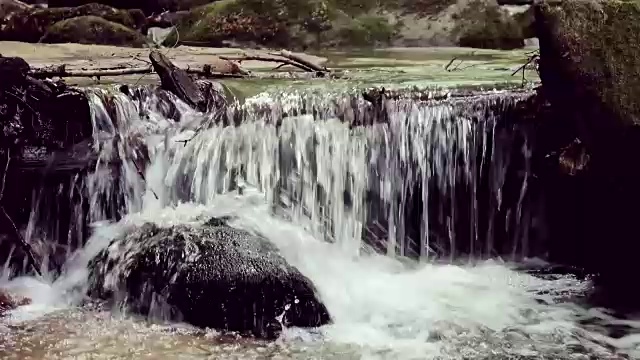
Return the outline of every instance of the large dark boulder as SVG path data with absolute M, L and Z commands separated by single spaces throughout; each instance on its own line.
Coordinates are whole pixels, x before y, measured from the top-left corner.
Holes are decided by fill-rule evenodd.
M 330 317 L 325 307 L 318 298 L 313 283 L 287 262 L 268 240 L 244 231 L 231 228 L 217 218 L 201 227 L 179 226 L 164 228 L 148 223 L 115 240 L 109 247 L 92 260 L 90 267 L 90 296 L 113 300 L 138 313 L 154 316 L 160 315 L 166 320 L 181 320 L 196 326 L 252 334 L 258 337 L 272 338 L 278 335 L 282 326 L 317 327 L 330 322 Z
M 551 245 L 565 249 L 553 260 L 577 264 L 599 274 L 599 281 L 608 287 L 610 294 L 621 293 L 620 299 L 627 299 L 631 304 L 640 300 L 638 296 L 628 291 L 628 276 L 640 270 L 636 257 L 640 250 L 640 242 L 636 239 L 640 233 L 640 129 L 640 58 L 640 5 L 634 1 L 572 1 L 541 2 L 535 5 L 535 29 L 540 42 L 539 70 L 542 83 L 541 95 L 551 104 L 552 113 L 544 120 L 550 122 L 545 133 L 552 138 L 563 132 L 566 144 L 555 151 L 558 155 L 557 169 L 548 171 L 544 179 Z M 570 171 L 561 171 L 567 163 L 580 164 L 578 168 L 569 165 Z
M 539 62 L 540 76 L 545 88 L 546 95 L 556 104 L 581 105 L 576 109 L 582 120 L 584 141 L 596 142 L 608 135 L 634 125 L 640 124 L 640 103 L 637 99 L 640 92 L 640 31 L 640 4 L 634 1 L 606 1 L 591 0 L 581 1 L 543 2 L 535 6 L 536 29 L 540 42 L 541 57 Z
M 144 47 L 146 44 L 146 38 L 139 32 L 120 24 L 106 20 L 103 18 L 95 16 L 80 16 L 58 22 L 49 27 L 46 33 L 39 41 L 43 43 L 68 43 L 91 44 L 110 45 L 134 47 Z
M 140 10 L 120 10 L 109 6 L 93 3 L 76 7 L 54 8 L 47 9 L 37 8 L 31 8 L 21 11 L 12 13 L 8 16 L 0 20 L 0 40 L 28 42 L 38 42 L 47 31 L 51 25 L 67 19 L 83 16 L 94 16 L 102 18 L 108 21 L 120 24 L 128 28 L 137 29 L 141 28 L 146 22 L 145 17 Z

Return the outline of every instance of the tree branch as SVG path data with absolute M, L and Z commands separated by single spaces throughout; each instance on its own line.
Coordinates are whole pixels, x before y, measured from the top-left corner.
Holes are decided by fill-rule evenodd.
M 269 55 L 266 56 L 262 55 L 242 55 L 240 56 L 221 56 L 220 58 L 224 60 L 233 61 L 252 61 L 272 62 L 281 63 L 280 67 L 281 66 L 288 65 L 296 67 L 306 72 L 313 72 L 314 69 L 305 65 L 289 59 L 277 56 Z
M 1 202 L 4 196 L 4 192 L 6 183 L 6 178 L 11 158 L 11 154 L 9 149 L 7 149 L 7 158 L 1 184 L 0 185 L 0 212 L 5 219 L 5 220 L 11 227 L 14 233 L 15 238 L 18 242 L 20 246 L 27 256 L 31 265 L 36 273 L 40 276 L 42 276 L 39 265 L 34 255 L 31 247 L 22 236 L 14 221 L 11 218 L 5 209 Z

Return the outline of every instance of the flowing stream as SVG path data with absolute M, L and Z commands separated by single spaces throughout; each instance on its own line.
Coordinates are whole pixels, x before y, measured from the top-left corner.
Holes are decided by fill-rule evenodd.
M 88 90 L 94 119 L 94 146 L 99 156 L 95 170 L 71 187 L 85 194 L 92 234 L 86 245 L 68 254 L 61 275 L 45 274 L 44 278 L 12 277 L 7 267 L 0 286 L 33 299 L 33 303 L 19 308 L 0 324 L 0 357 L 10 359 L 216 358 L 259 359 L 618 359 L 640 357 L 640 322 L 617 319 L 603 309 L 588 308 L 580 300 L 592 289 L 589 280 L 561 274 L 539 277 L 518 269 L 546 265 L 537 256 L 543 256 L 542 215 L 537 213 L 529 169 L 532 144 L 525 129 L 510 122 L 514 105 L 528 94 L 499 92 L 462 99 L 416 100 L 409 97 L 386 101 L 380 110 L 353 94 L 310 91 L 273 91 L 207 114 L 197 113 L 171 95 L 141 89 L 134 100 L 113 90 Z M 129 227 L 149 221 L 165 226 L 184 223 L 198 224 L 210 216 L 232 215 L 231 225 L 263 235 L 276 244 L 286 259 L 314 282 L 335 323 L 314 330 L 287 329 L 276 342 L 268 343 L 195 329 L 185 325 L 160 323 L 84 302 L 88 260 Z M 34 230 L 44 222 L 55 222 L 55 214 L 35 210 L 25 233 L 32 243 L 48 234 Z M 609 334 L 610 325 L 628 328 L 625 337 Z M 84 221 L 83 206 L 78 206 L 70 221 Z

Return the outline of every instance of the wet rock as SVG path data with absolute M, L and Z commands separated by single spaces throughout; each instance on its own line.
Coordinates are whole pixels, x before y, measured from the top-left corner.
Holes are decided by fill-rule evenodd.
M 637 302 L 640 297 L 628 291 L 628 273 L 638 271 L 636 255 L 640 250 L 640 244 L 636 239 L 639 233 L 640 197 L 640 104 L 637 100 L 640 90 L 640 31 L 640 4 L 632 1 L 591 1 L 550 1 L 534 4 L 536 31 L 540 45 L 539 69 L 544 95 L 551 104 L 553 125 L 545 134 L 567 133 L 565 144 L 557 151 L 559 155 L 555 171 L 549 171 L 545 180 L 551 244 L 563 244 L 562 256 L 555 260 L 578 265 L 600 275 L 601 280 L 611 293 L 618 293 L 631 302 Z
M 51 25 L 66 19 L 83 16 L 93 16 L 100 17 L 108 21 L 120 24 L 128 28 L 137 29 L 142 27 L 145 22 L 145 16 L 138 10 L 132 10 L 130 11 L 120 10 L 104 5 L 92 3 L 87 5 L 71 8 L 52 8 L 48 9 L 36 8 L 32 8 L 17 12 L 12 13 L 8 16 L 0 19 L 0 40 L 30 42 L 38 42 L 47 31 Z
M 640 4 L 628 1 L 594 1 L 565 1 L 558 3 L 543 2 L 535 7 L 537 31 L 540 42 L 541 57 L 539 62 L 541 79 L 545 86 L 545 90 L 551 101 L 560 104 L 581 104 L 580 109 L 584 116 L 583 120 L 585 140 L 591 140 L 628 126 L 640 124 L 640 103 L 636 100 L 640 89 L 640 50 L 636 45 L 640 40 L 640 24 L 637 20 L 640 16 Z
M 161 228 L 152 224 L 146 224 L 115 240 L 90 263 L 90 296 L 113 300 L 139 313 L 171 320 L 181 320 L 196 326 L 243 333 L 249 333 L 261 338 L 276 338 L 282 326 L 315 327 L 326 324 L 331 320 L 327 310 L 318 298 L 313 284 L 279 254 L 275 246 L 265 239 L 225 225 L 223 219 L 198 228 L 182 225 L 169 228 Z
M 507 11 L 502 9 L 495 3 L 489 2 L 482 0 L 475 0 L 468 3 L 468 5 L 459 12 L 455 18 L 456 23 L 452 31 L 452 35 L 456 38 L 459 46 L 478 48 L 505 49 L 513 49 L 523 47 L 525 38 L 522 32 L 522 28 L 511 15 Z
M 18 307 L 30 304 L 31 300 L 27 298 L 21 298 L 10 295 L 9 293 L 0 289 L 0 317 L 3 317 L 6 313 L 6 312 L 14 309 Z
M 123 25 L 94 16 L 80 16 L 58 22 L 49 27 L 47 31 L 39 41 L 45 43 L 68 43 L 91 44 L 113 45 L 135 47 L 142 47 L 146 45 L 146 38 L 140 33 Z

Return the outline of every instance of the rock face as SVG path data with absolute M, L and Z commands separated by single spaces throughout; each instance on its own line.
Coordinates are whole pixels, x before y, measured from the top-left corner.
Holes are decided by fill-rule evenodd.
M 546 94 L 555 103 L 565 102 L 582 105 L 585 130 L 584 135 L 595 141 L 594 137 L 630 125 L 640 124 L 640 104 L 637 100 L 640 89 L 640 49 L 636 46 L 640 41 L 640 23 L 636 21 L 640 16 L 640 5 L 632 1 L 564 1 L 558 4 L 542 3 L 536 6 L 536 22 L 542 56 L 539 63 L 541 79 L 545 85 Z
M 251 334 L 264 338 L 275 338 L 282 328 L 278 317 L 283 316 L 281 320 L 285 326 L 314 327 L 326 324 L 331 320 L 327 310 L 317 297 L 313 284 L 295 268 L 287 263 L 274 246 L 265 239 L 225 225 L 224 221 L 211 221 L 201 227 L 176 226 L 171 228 L 161 228 L 152 224 L 147 224 L 115 241 L 91 262 L 90 296 L 119 301 L 138 313 L 184 321 L 197 326 Z
M 630 1 L 590 1 L 543 2 L 535 5 L 536 30 L 540 43 L 539 69 L 543 87 L 541 96 L 549 100 L 552 110 L 546 134 L 556 137 L 562 134 L 566 146 L 558 150 L 559 157 L 556 171 L 545 179 L 552 245 L 562 243 L 565 251 L 557 260 L 580 265 L 600 274 L 602 282 L 613 291 L 625 292 L 622 298 L 632 301 L 626 280 L 630 271 L 638 271 L 636 255 L 640 250 L 640 244 L 637 240 L 640 229 L 640 186 L 640 104 L 637 100 L 640 94 L 640 4 Z M 581 166 L 569 166 L 570 171 L 563 171 L 567 163 L 577 164 Z M 566 161 L 569 157 L 577 161 Z
M 111 45 L 135 47 L 143 47 L 146 43 L 146 38 L 140 33 L 123 25 L 109 21 L 97 16 L 80 16 L 58 22 L 49 27 L 47 31 L 39 41 L 45 43 L 68 43 L 91 44 Z
M 108 21 L 120 24 L 128 28 L 137 29 L 143 26 L 145 22 L 145 16 L 138 10 L 133 10 L 129 11 L 116 9 L 105 5 L 92 3 L 87 5 L 71 8 L 53 8 L 49 9 L 33 8 L 28 9 L 19 12 L 15 12 L 0 20 L 0 40 L 31 42 L 38 42 L 51 25 L 64 20 L 82 16 L 94 16 L 102 18 Z

